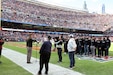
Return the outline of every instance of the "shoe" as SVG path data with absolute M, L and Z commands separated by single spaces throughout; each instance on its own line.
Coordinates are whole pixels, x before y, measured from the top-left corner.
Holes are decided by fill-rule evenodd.
M 39 71 L 37 75 L 42 75 L 40 71 Z
M 39 75 L 43 75 L 41 74 L 36 74 Z
M 31 64 L 31 62 L 27 62 L 27 64 Z
M 61 63 L 63 61 L 58 61 L 56 62 Z
M 69 67 L 69 69 L 72 69 L 76 67 L 74 65 L 73 67 Z
M 43 75 L 41 74 L 36 74 L 39 75 Z
M 71 71 L 73 68 L 74 67 L 70 67 Z
M 45 72 L 45 75 L 48 75 L 48 72 Z

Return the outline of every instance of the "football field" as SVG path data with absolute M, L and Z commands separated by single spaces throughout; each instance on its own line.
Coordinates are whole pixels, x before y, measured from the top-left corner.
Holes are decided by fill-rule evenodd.
M 83 74 L 88 75 L 113 75 L 113 71 L 112 71 L 113 69 L 112 64 L 113 66 L 113 61 L 111 61 L 103 63 L 98 62 L 89 60 L 79 60 L 76 56 L 76 65 L 75 65 L 76 67 L 72 70 L 77 71 Z M 0 70 L 0 74 L 3 75 L 8 75 L 6 74 L 11 75 L 13 75 L 11 74 L 16 75 L 24 75 L 22 74 L 27 75 L 31 75 L 30 73 L 26 71 L 22 68 L 15 64 L 13 62 L 2 56 L 2 59 L 1 59 L 3 63 L 1 65 L 0 63 L 0 67 L 3 69 Z M 25 42 L 6 42 L 4 45 L 4 47 L 20 52 L 26 54 L 26 51 Z M 53 52 L 52 51 L 50 62 L 57 65 L 67 68 L 69 67 L 69 59 L 67 54 L 65 55 L 66 54 L 62 54 L 63 58 L 63 62 L 59 64 L 58 62 L 57 64 L 58 58 L 57 51 Z M 36 52 L 40 51 L 37 49 L 39 49 L 41 45 L 39 44 L 37 45 L 34 43 L 33 51 L 32 56 L 36 58 L 37 57 L 39 58 L 39 53 L 37 53 L 37 55 L 36 57 Z M 113 43 L 112 43 L 110 48 L 109 51 L 109 55 L 112 56 L 113 56 Z M 16 73 L 17 71 L 17 74 L 13 74 L 13 69 Z M 21 70 L 21 72 L 18 72 L 18 69 Z M 38 46 L 38 48 L 34 48 L 36 47 Z M 7 68 L 7 73 L 6 71 Z M 17 69 L 15 69 L 16 67 Z

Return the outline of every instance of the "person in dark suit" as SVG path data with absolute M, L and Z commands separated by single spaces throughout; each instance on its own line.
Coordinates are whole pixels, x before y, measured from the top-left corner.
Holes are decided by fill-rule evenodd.
M 39 65 L 40 65 L 38 73 L 38 75 L 39 75 L 43 74 L 41 72 L 43 68 L 44 63 L 45 65 L 45 74 L 48 75 L 48 68 L 49 68 L 48 64 L 50 59 L 51 53 L 52 43 L 50 42 L 51 38 L 51 36 L 48 36 L 48 41 L 46 41 L 43 43 L 39 52 L 40 54 L 40 60 Z
M 58 37 L 58 41 L 56 43 L 57 50 L 58 56 L 58 63 L 62 62 L 62 47 L 63 41 L 61 37 L 62 36 Z
M 96 46 L 98 50 L 98 57 L 101 57 L 102 55 L 102 38 L 100 37 L 98 37 L 98 40 L 96 42 Z
M 68 42 L 68 38 L 66 38 L 64 42 L 64 54 L 67 54 L 68 52 L 67 46 Z
M 107 56 L 105 55 L 106 53 L 106 42 L 105 37 L 103 37 L 102 42 L 102 56 Z M 104 52 L 105 52 L 105 53 L 104 54 Z
M 84 38 L 84 51 L 85 55 L 88 55 L 89 57 L 89 42 L 90 44 L 89 38 Z
M 80 38 L 76 39 L 76 43 L 78 48 L 77 48 L 76 52 L 77 50 L 78 54 L 80 54 L 82 56 L 84 51 L 83 48 L 83 44 L 84 46 L 83 41 L 84 43 L 83 38 L 78 37 Z
M 1 36 L 0 39 L 0 57 L 1 59 L 2 50 L 2 46 L 4 43 L 3 39 L 2 38 Z M 2 63 L 1 60 L 0 63 Z
M 96 55 L 96 42 L 95 37 L 91 37 L 90 42 L 90 48 L 92 56 L 93 57 L 97 56 Z
M 105 41 L 106 43 L 106 49 L 105 56 L 109 56 L 109 49 L 111 45 L 111 41 L 110 41 L 109 37 L 106 37 Z

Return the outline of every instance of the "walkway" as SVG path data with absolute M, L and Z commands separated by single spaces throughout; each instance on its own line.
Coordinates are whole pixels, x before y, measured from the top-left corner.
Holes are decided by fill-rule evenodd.
M 39 60 L 35 58 L 32 57 L 31 60 L 32 64 L 27 64 L 26 61 L 26 55 L 12 50 L 5 48 L 3 48 L 3 50 L 2 55 L 9 59 L 15 63 L 22 67 L 26 70 L 30 72 L 34 75 L 37 75 L 37 73 L 39 69 Z M 49 75 L 83 75 L 81 73 L 77 72 L 74 71 L 66 68 L 60 67 L 62 66 L 55 65 L 50 63 L 49 66 Z M 44 73 L 45 69 L 43 69 L 42 74 Z

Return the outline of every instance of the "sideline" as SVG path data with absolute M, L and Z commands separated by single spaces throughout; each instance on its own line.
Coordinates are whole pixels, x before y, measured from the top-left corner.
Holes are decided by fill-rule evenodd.
M 3 48 L 2 52 L 3 53 L 1 54 L 12 61 L 26 70 L 30 72 L 34 75 L 37 75 L 37 73 L 39 69 L 39 59 L 37 59 L 33 57 L 31 59 L 32 64 L 27 64 L 26 61 L 26 55 L 12 50 L 7 48 Z M 48 75 L 84 75 L 80 73 L 66 68 L 64 68 L 60 66 L 49 63 L 49 70 Z M 45 68 L 43 68 L 42 73 L 43 75 L 45 71 Z

